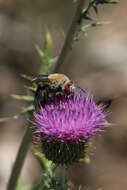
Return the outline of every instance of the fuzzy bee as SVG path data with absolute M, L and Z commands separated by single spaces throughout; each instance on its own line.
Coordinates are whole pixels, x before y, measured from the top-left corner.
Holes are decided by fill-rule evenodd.
M 40 103 L 43 108 L 46 104 L 50 104 L 53 101 L 56 96 L 62 96 L 68 94 L 73 93 L 73 91 L 75 87 L 73 83 L 66 75 L 62 74 L 54 73 L 56 74 L 44 75 L 40 75 L 34 78 L 33 81 L 33 82 L 38 84 L 38 87 L 35 94 L 35 98 L 36 104 Z
M 70 94 L 73 94 L 75 88 L 80 89 L 83 91 L 85 91 L 78 86 L 74 84 L 67 76 L 63 74 L 55 73 L 56 74 L 44 75 L 39 75 L 33 79 L 33 82 L 37 84 L 38 84 L 38 86 L 35 95 L 35 101 L 36 109 L 38 109 L 38 103 L 43 107 L 47 104 L 49 104 L 54 100 L 56 96 L 60 96 L 59 97 Z M 95 102 L 99 105 L 101 104 L 105 104 L 106 105 L 105 108 L 111 107 L 110 106 L 111 104 L 113 99 L 111 98 L 105 98 L 101 99 L 100 101 L 100 99 Z

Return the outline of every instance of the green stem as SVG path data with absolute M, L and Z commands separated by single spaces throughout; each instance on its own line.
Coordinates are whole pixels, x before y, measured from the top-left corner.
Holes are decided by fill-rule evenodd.
M 64 164 L 63 169 L 63 170 L 61 178 L 61 183 L 63 190 L 65 186 L 66 176 L 66 168 Z
M 64 164 L 63 166 L 59 166 L 57 169 L 59 177 L 58 181 L 60 186 L 62 187 L 60 189 L 64 190 L 65 189 L 66 175 L 66 167 Z
M 58 59 L 57 64 L 56 62 L 55 72 L 59 72 L 58 71 L 60 67 L 62 63 L 63 64 L 64 61 L 69 49 L 71 48 L 72 42 L 74 38 L 75 33 L 77 29 L 77 26 L 81 24 L 79 23 L 82 15 L 82 11 L 85 1 L 86 0 L 78 0 L 77 3 L 77 7 L 75 13 L 73 17 L 72 22 L 68 31 L 67 34 L 63 47 L 59 56 Z
M 24 161 L 25 158 L 28 150 L 31 139 L 31 130 L 29 126 L 27 126 L 25 130 L 24 136 L 22 140 L 21 144 L 19 148 L 19 151 L 18 151 L 16 159 L 13 166 L 9 180 L 7 187 L 7 190 L 15 190 L 17 183 L 18 178 L 20 174 Z

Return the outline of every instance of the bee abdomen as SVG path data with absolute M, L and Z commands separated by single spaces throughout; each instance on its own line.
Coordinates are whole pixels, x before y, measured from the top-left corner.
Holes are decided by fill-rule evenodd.
M 40 104 L 43 108 L 46 104 L 50 104 L 53 100 L 55 95 L 54 94 L 50 88 L 48 87 L 50 86 L 45 86 L 41 87 L 38 87 L 35 97 L 35 98 L 37 102 L 37 104 Z

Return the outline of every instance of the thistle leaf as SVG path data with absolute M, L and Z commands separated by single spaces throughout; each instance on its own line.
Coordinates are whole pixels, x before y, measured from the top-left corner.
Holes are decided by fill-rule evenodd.
M 99 26 L 102 26 L 106 24 L 110 24 L 112 22 L 105 22 L 101 21 L 103 22 L 99 22 L 88 24 L 86 25 L 81 27 L 81 31 L 85 33 L 86 33 L 88 29 Z
M 46 171 L 49 166 L 50 164 L 51 166 L 51 161 L 49 161 L 45 158 L 44 154 L 43 154 L 39 152 L 34 149 L 32 149 L 32 152 L 35 157 L 39 162 L 43 171 Z
M 99 3 L 102 4 L 107 3 L 111 4 L 115 4 L 119 2 L 118 0 L 98 0 L 98 5 Z
M 86 164 L 90 164 L 91 161 L 89 156 L 88 155 L 84 155 L 86 156 L 82 159 L 80 159 L 80 162 L 85 162 Z
M 52 47 L 52 40 L 51 36 L 49 32 L 46 33 L 45 42 L 44 48 L 43 52 L 37 44 L 36 48 L 38 53 L 40 56 L 42 65 L 41 63 L 40 75 L 41 74 L 48 74 L 50 73 L 54 63 L 55 63 L 57 59 L 56 57 L 54 58 L 51 57 Z
M 51 57 L 52 45 L 52 39 L 50 33 L 48 31 L 46 32 L 45 45 L 44 53 L 47 57 Z
M 20 115 L 24 115 L 25 114 L 33 111 L 34 110 L 34 106 L 32 105 L 29 106 L 25 108 L 21 111 Z
M 19 117 L 19 115 L 15 115 L 11 117 L 1 117 L 0 119 L 0 123 L 9 121 L 11 119 L 18 119 Z
M 31 82 L 33 79 L 33 77 L 23 74 L 21 74 L 21 77 L 25 79 L 26 79 Z
M 44 53 L 37 44 L 35 47 L 41 59 L 42 61 L 43 59 Z
M 36 92 L 37 87 L 31 86 L 25 86 L 27 85 L 23 86 L 28 90 L 32 92 Z
M 18 95 L 12 94 L 11 96 L 15 99 L 19 100 L 23 100 L 27 102 L 33 102 L 34 101 L 34 97 L 32 96 L 22 95 Z

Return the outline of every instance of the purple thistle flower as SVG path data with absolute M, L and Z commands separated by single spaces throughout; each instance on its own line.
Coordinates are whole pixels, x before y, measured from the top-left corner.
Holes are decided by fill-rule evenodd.
M 61 152 L 62 150 L 61 146 L 62 147 L 67 148 L 69 152 L 73 145 L 81 147 L 79 146 L 83 147 L 81 152 L 84 152 L 84 143 L 86 143 L 91 136 L 95 136 L 100 135 L 100 132 L 103 132 L 105 126 L 109 125 L 105 118 L 109 113 L 110 112 L 104 112 L 104 110 L 105 106 L 102 107 L 96 104 L 93 97 L 91 93 L 85 92 L 74 92 L 74 94 L 73 95 L 69 95 L 60 99 L 61 98 L 56 98 L 51 104 L 47 105 L 46 104 L 44 108 L 40 105 L 40 113 L 34 112 L 34 118 L 35 134 L 41 134 L 42 142 L 43 140 L 43 144 L 42 146 L 46 145 L 46 149 L 44 148 L 46 151 L 47 147 L 46 143 L 49 143 L 51 147 L 52 141 L 54 143 L 59 143 L 59 151 L 56 152 Z M 75 142 L 70 147 L 69 143 Z M 47 156 L 51 160 L 52 155 L 51 154 L 50 158 Z M 76 160 L 79 160 L 80 155 Z M 66 162 L 68 162 L 67 159 Z
M 51 140 L 55 139 L 56 141 L 65 142 L 69 140 L 73 140 L 79 142 L 83 140 L 83 139 L 87 139 L 91 136 L 99 135 L 98 134 L 98 133 L 103 131 L 103 127 L 109 124 L 108 123 L 105 119 L 107 115 L 107 113 L 103 113 L 105 106 L 101 107 L 96 104 L 94 100 L 92 95 L 86 93 L 82 94 L 76 93 L 72 96 L 69 96 L 65 98 L 61 99 L 56 99 L 55 102 L 51 103 L 50 105 L 46 105 L 45 108 L 41 107 L 40 109 L 40 113 L 34 112 L 35 124 L 37 128 L 36 132 L 34 133 L 42 133 L 47 139 L 49 136 L 49 140 Z

